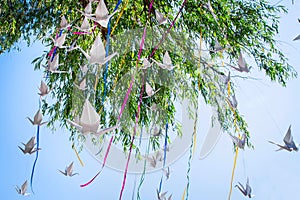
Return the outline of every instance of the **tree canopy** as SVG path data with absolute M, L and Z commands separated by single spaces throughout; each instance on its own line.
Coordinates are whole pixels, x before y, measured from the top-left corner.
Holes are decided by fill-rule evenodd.
M 84 19 L 83 10 L 88 4 L 89 0 L 72 1 L 68 0 L 64 1 L 50 0 L 45 1 L 33 0 L 29 1 L 9 0 L 1 2 L 0 15 L 0 53 L 14 49 L 18 49 L 18 41 L 25 40 L 30 45 L 33 40 L 40 40 L 49 50 L 33 61 L 35 69 L 44 70 L 42 66 L 47 64 L 54 54 L 58 55 L 62 64 L 58 69 L 69 73 L 50 73 L 45 70 L 47 85 L 52 89 L 51 94 L 54 101 L 43 100 L 43 112 L 50 116 L 48 126 L 54 128 L 54 122 L 58 121 L 61 126 L 65 126 L 72 131 L 71 140 L 84 140 L 83 136 L 66 123 L 66 119 L 74 119 L 80 112 L 85 98 L 90 98 L 100 116 L 103 127 L 115 125 L 118 120 L 118 115 L 132 76 L 136 76 L 133 87 L 126 105 L 126 109 L 121 118 L 121 128 L 115 138 L 115 142 L 120 141 L 126 151 L 129 147 L 132 135 L 132 128 L 138 111 L 140 96 L 147 97 L 147 92 L 145 87 L 147 82 L 155 90 L 159 89 L 153 96 L 141 99 L 140 114 L 138 123 L 150 128 L 154 123 L 163 128 L 166 121 L 173 125 L 179 135 L 183 134 L 175 120 L 176 100 L 187 98 L 196 106 L 198 96 L 202 96 L 206 103 L 215 107 L 218 111 L 218 117 L 224 131 L 230 133 L 237 132 L 246 134 L 248 140 L 250 135 L 247 129 L 247 125 L 241 114 L 227 102 L 234 94 L 235 84 L 231 81 L 224 81 L 229 73 L 240 74 L 231 66 L 237 66 L 242 57 L 255 59 L 256 66 L 273 81 L 285 86 L 288 79 L 297 75 L 285 56 L 278 46 L 275 37 L 278 32 L 279 14 L 287 12 L 283 6 L 271 4 L 264 0 L 203 0 L 175 1 L 167 0 L 154 2 L 150 10 L 151 0 L 123 1 L 110 21 L 109 27 L 105 27 L 88 18 L 88 23 L 92 28 L 88 34 L 76 34 Z M 81 47 L 84 51 L 89 51 L 99 34 L 105 45 L 109 45 L 109 54 L 116 51 L 119 55 L 111 60 L 108 66 L 96 64 L 91 64 L 77 47 Z M 150 58 L 161 61 L 167 50 L 175 68 L 171 71 L 157 67 L 153 70 L 136 68 L 140 44 L 144 31 L 147 26 L 145 43 L 145 47 L 141 54 L 141 58 Z M 62 34 L 66 34 L 65 48 L 58 48 L 52 54 L 54 43 L 50 38 L 58 39 Z M 88 91 L 79 90 L 73 85 L 78 84 L 86 77 Z M 105 0 L 109 13 L 113 13 L 117 1 Z M 167 23 L 160 24 L 156 16 L 157 11 L 167 18 Z M 69 24 L 68 28 L 61 29 L 61 20 L 64 15 Z M 93 14 L 98 4 L 98 1 L 92 1 L 92 8 Z M 150 108 L 154 105 L 158 105 L 157 113 L 152 112 Z M 158 140 L 153 136 L 153 146 L 159 146 Z M 81 69 L 86 64 L 88 68 L 88 73 L 83 73 Z M 171 26 L 174 19 L 174 27 Z M 138 66 L 142 64 L 141 59 Z

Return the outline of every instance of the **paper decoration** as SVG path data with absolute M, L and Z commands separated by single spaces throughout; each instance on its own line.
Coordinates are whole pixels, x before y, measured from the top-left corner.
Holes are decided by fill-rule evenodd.
M 67 166 L 64 172 L 60 170 L 58 171 L 60 172 L 64 175 L 66 176 L 70 176 L 71 177 L 75 175 L 78 175 L 78 173 L 73 173 L 73 162 L 68 166 Z
M 239 182 L 238 181 L 238 185 L 234 186 L 236 187 L 242 192 L 244 196 L 249 196 L 247 197 L 252 198 L 254 195 L 251 194 L 252 190 L 249 184 L 249 178 L 247 178 L 247 181 L 245 189 L 244 186 Z
M 43 118 L 41 110 L 39 109 L 35 115 L 33 121 L 31 118 L 27 117 L 27 119 L 33 124 L 31 125 L 36 125 L 41 126 L 47 123 L 48 122 L 42 122 L 42 118 Z
M 36 143 L 35 142 L 35 137 L 32 137 L 26 144 L 22 143 L 24 145 L 25 149 L 23 149 L 19 146 L 18 146 L 21 151 L 25 154 L 32 154 L 39 150 L 42 150 L 39 148 L 40 149 L 34 148 L 34 147 Z
M 285 144 L 285 145 L 278 144 L 271 141 L 268 141 L 271 143 L 276 145 L 281 148 L 275 151 L 286 150 L 290 152 L 293 151 L 298 151 L 299 144 L 295 144 L 294 139 L 293 141 L 293 136 L 291 134 L 291 125 L 290 125 L 288 130 L 283 140 Z
M 20 194 L 24 196 L 28 196 L 30 194 L 28 193 L 27 192 L 28 184 L 27 179 L 22 185 L 20 189 L 17 185 L 15 188 L 18 194 Z

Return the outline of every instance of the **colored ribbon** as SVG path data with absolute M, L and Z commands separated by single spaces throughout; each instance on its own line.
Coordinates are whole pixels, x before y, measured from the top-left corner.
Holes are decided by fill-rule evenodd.
M 81 159 L 78 152 L 77 151 L 74 145 L 74 142 L 72 145 L 72 149 L 73 149 L 75 153 L 77 158 L 82 166 L 83 168 L 84 166 L 84 164 Z

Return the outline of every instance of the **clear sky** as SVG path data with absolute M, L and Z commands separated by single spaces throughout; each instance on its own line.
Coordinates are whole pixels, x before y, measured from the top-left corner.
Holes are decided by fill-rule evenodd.
M 100 164 L 89 155 L 84 149 L 80 155 L 86 167 L 81 167 L 74 153 L 68 140 L 69 132 L 58 128 L 54 133 L 43 126 L 40 133 L 40 143 L 41 149 L 34 179 L 35 195 L 24 197 L 18 195 L 14 189 L 15 185 L 20 185 L 28 178 L 28 182 L 35 155 L 23 155 L 17 146 L 22 142 L 27 142 L 36 132 L 36 128 L 31 125 L 26 118 L 28 116 L 33 117 L 38 108 L 38 88 L 43 73 L 33 70 L 32 60 L 41 54 L 44 49 L 38 42 L 27 48 L 23 43 L 21 52 L 13 51 L 0 55 L 1 79 L 1 123 L 0 130 L 2 141 L 0 148 L 1 169 L 0 199 L 85 199 L 118 199 L 123 177 L 122 173 L 106 168 L 93 184 L 86 188 L 82 189 L 78 186 L 90 179 L 100 169 Z M 263 73 L 258 73 L 258 69 L 253 69 L 251 76 L 262 79 L 261 81 L 234 79 L 233 81 L 238 85 L 237 98 L 239 103 L 238 107 L 248 123 L 251 134 L 251 141 L 255 146 L 255 150 L 240 151 L 238 159 L 235 180 L 244 183 L 249 175 L 255 199 L 274 200 L 294 198 L 299 195 L 300 179 L 299 169 L 300 157 L 299 152 L 275 152 L 276 147 L 266 141 L 271 140 L 281 143 L 289 125 L 292 124 L 292 133 L 296 142 L 300 142 L 300 126 L 298 113 L 300 112 L 299 100 L 300 96 L 299 89 L 300 83 L 299 79 L 290 80 L 286 89 L 264 77 Z M 196 154 L 192 164 L 190 194 L 190 199 L 227 199 L 234 155 L 231 140 L 226 134 L 222 135 L 214 151 L 205 160 L 199 160 L 199 151 L 209 126 L 210 115 L 210 108 L 201 103 L 200 109 L 200 115 Z M 300 32 L 300 25 L 297 20 L 299 16 L 300 2 L 296 0 L 293 6 L 288 0 L 286 4 L 289 9 L 289 14 L 282 16 L 279 35 L 280 45 L 294 67 L 299 72 L 300 54 L 300 41 L 292 41 Z M 170 167 L 173 171 L 169 180 L 164 182 L 163 188 L 173 194 L 173 199 L 180 199 L 186 182 L 186 174 L 188 154 L 186 154 Z M 160 179 L 161 171 L 147 175 L 141 190 L 142 199 L 155 199 L 156 192 Z M 135 177 L 139 181 L 139 176 L 129 175 L 125 189 L 123 199 L 131 199 Z M 74 171 L 81 174 L 72 178 L 61 175 L 57 170 L 66 168 L 64 167 L 74 160 Z M 231 199 L 242 199 L 241 193 L 234 188 Z

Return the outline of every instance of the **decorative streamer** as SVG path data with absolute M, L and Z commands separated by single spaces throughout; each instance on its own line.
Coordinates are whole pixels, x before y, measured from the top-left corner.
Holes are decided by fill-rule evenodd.
M 165 168 L 166 156 L 167 143 L 168 137 L 168 115 L 166 118 L 166 123 L 165 127 L 166 129 L 165 133 L 164 148 L 164 157 L 163 164 L 163 168 Z M 159 193 L 161 192 L 162 184 L 162 182 L 164 173 L 163 171 L 161 178 L 158 191 Z M 168 103 L 168 107 L 169 109 L 169 105 Z
M 33 188 L 33 180 L 35 169 L 36 164 L 38 159 L 39 153 L 39 137 L 40 125 L 37 125 L 37 131 L 36 135 L 37 141 L 37 148 L 36 155 L 32 169 L 30 180 L 30 185 L 32 193 L 34 193 Z M 39 110 L 41 107 L 41 103 L 39 98 Z
M 84 164 L 79 155 L 74 145 L 74 142 L 72 145 L 72 149 L 73 149 L 75 153 L 77 158 L 82 166 L 83 168 L 84 166 Z
M 146 151 L 144 163 L 143 170 L 143 172 L 141 176 L 140 182 L 138 187 L 137 196 L 137 200 L 138 200 L 142 199 L 140 197 L 140 189 L 143 183 L 145 176 L 146 168 L 147 160 L 146 158 L 148 157 L 150 148 L 151 140 L 150 141 L 150 137 L 149 135 L 148 143 L 146 147 Z
M 132 196 L 132 200 L 136 199 L 135 198 L 136 182 L 137 182 L 137 175 L 135 174 L 134 186 L 133 189 Z

